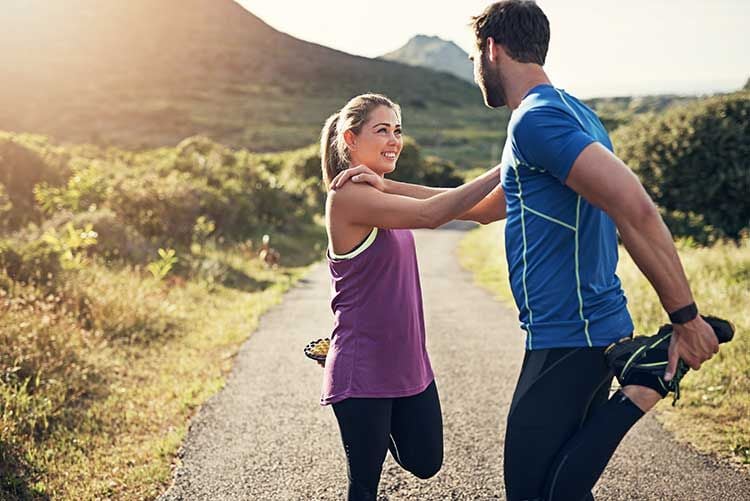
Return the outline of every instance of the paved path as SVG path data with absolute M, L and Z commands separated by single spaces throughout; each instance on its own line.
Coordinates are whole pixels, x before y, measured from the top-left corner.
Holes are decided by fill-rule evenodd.
M 174 483 L 161 500 L 344 500 L 347 470 L 332 409 L 318 406 L 322 369 L 302 356 L 302 347 L 311 339 L 327 336 L 332 323 L 326 267 L 319 265 L 279 305 L 263 317 L 257 330 L 241 349 L 225 388 L 208 401 L 194 418 L 181 452 L 182 465 L 176 470 Z M 381 479 L 380 500 L 478 500 L 503 499 L 502 454 L 504 423 L 524 348 L 515 313 L 472 284 L 471 276 L 459 267 L 455 254 L 456 244 L 464 234 L 459 228 L 416 232 L 424 293 L 428 343 L 444 413 L 445 439 L 445 463 L 439 475 L 423 482 L 401 471 L 389 455 Z M 595 490 L 598 499 L 623 500 L 750 500 L 750 477 L 674 442 L 649 416 L 632 429 Z

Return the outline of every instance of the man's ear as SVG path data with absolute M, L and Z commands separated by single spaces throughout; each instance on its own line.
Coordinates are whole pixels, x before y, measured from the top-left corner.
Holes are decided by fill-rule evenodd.
M 493 63 L 497 61 L 498 56 L 497 51 L 499 46 L 491 36 L 486 39 L 486 48 L 488 60 Z
M 343 135 L 345 141 L 347 145 L 350 149 L 354 149 L 356 146 L 356 137 L 352 131 L 350 130 L 346 130 Z
M 502 58 L 509 58 L 508 54 L 505 47 L 495 41 L 491 36 L 486 39 L 486 47 L 487 57 L 489 62 L 494 63 L 498 62 Z

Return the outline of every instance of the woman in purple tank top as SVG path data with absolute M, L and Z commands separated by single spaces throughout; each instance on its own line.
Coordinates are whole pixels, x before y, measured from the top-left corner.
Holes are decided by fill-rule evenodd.
M 443 454 L 442 421 L 439 399 L 425 343 L 425 332 L 419 274 L 413 235 L 409 228 L 435 228 L 455 218 L 483 221 L 482 200 L 499 185 L 500 173 L 497 167 L 461 187 L 450 189 L 430 189 L 411 197 L 388 194 L 383 191 L 386 175 L 394 170 L 403 145 L 400 107 L 384 96 L 367 93 L 354 98 L 327 120 L 322 130 L 321 149 L 323 178 L 328 191 L 326 207 L 326 225 L 329 242 L 327 255 L 330 273 L 334 322 L 330 347 L 325 363 L 321 405 L 331 404 L 339 425 L 348 463 L 348 500 L 375 499 L 383 462 L 388 449 L 402 467 L 421 478 L 430 478 L 441 468 Z M 367 183 L 345 183 L 335 190 L 336 176 L 348 168 L 359 165 L 366 166 L 368 174 L 377 178 Z

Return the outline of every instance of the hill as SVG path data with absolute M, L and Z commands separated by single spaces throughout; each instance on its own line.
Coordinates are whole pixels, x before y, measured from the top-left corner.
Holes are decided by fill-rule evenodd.
M 476 87 L 456 77 L 388 61 L 359 57 L 299 40 L 273 29 L 232 0 L 130 0 L 126 2 L 102 2 L 98 0 L 33 0 L 12 3 L 0 19 L 0 79 L 0 129 L 48 134 L 65 141 L 138 148 L 177 144 L 182 138 L 200 133 L 230 146 L 259 151 L 286 150 L 315 142 L 324 119 L 352 96 L 367 91 L 383 92 L 403 105 L 405 130 L 425 147 L 426 152 L 446 156 L 464 165 L 488 163 L 492 146 L 501 142 L 508 112 L 486 110 Z
M 424 67 L 439 71 L 446 72 L 473 83 L 473 67 L 466 52 L 453 42 L 444 40 L 436 36 L 416 35 L 402 47 L 394 51 L 381 56 L 382 59 L 401 62 L 405 64 Z

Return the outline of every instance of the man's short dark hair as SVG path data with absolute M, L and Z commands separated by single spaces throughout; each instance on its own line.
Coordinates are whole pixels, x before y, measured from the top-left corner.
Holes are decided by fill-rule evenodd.
M 545 14 L 535 2 L 528 0 L 502 0 L 487 7 L 482 14 L 472 18 L 471 26 L 474 31 L 479 49 L 483 51 L 487 38 L 491 38 L 497 43 L 503 45 L 510 57 L 519 62 L 543 65 L 547 54 L 550 36 L 549 22 Z

